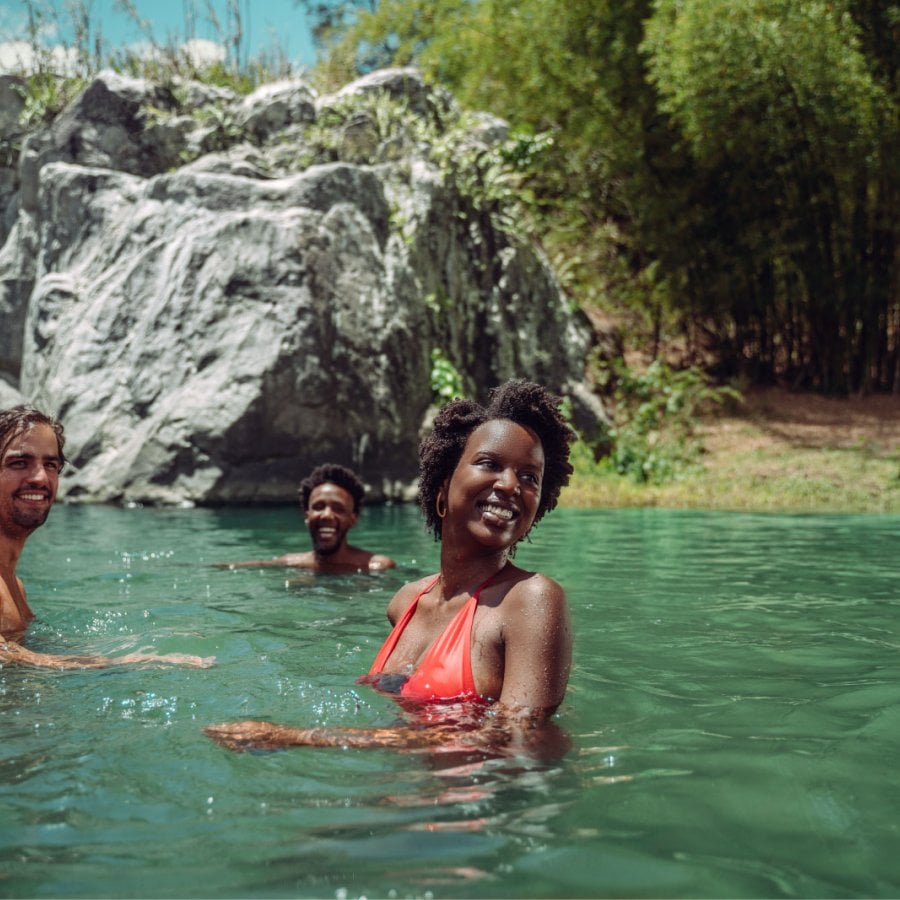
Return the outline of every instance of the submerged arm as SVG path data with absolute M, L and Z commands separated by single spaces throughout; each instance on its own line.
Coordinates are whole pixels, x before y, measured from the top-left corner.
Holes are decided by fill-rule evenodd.
M 551 748 L 555 753 L 566 738 L 549 720 L 547 711 L 522 710 L 518 711 L 497 710 L 476 727 L 461 727 L 456 723 L 405 724 L 384 728 L 321 727 L 317 728 L 297 728 L 260 721 L 246 721 L 209 726 L 203 729 L 207 736 L 228 749 L 236 751 L 285 749 L 292 747 L 327 747 L 369 749 L 391 749 L 410 752 L 466 751 L 505 755 L 521 752 L 533 752 Z
M 221 569 L 256 568 L 281 567 L 298 566 L 304 564 L 299 562 L 293 563 L 289 562 L 287 557 L 275 557 L 277 558 L 254 560 L 247 560 L 231 562 L 214 563 L 213 567 Z
M 108 657 L 88 655 L 59 655 L 34 652 L 16 642 L 3 640 L 0 636 L 0 664 L 15 663 L 44 668 L 71 669 L 104 668 L 121 665 L 164 664 L 182 665 L 206 668 L 214 664 L 215 657 L 206 658 L 185 654 L 174 654 L 160 655 L 136 652 L 119 657 Z
M 203 729 L 205 734 L 226 748 L 237 751 L 250 750 L 270 750 L 301 746 L 314 747 L 337 747 L 419 749 L 435 745 L 437 735 L 402 727 L 390 728 L 295 728 L 267 722 L 253 720 L 208 726 Z

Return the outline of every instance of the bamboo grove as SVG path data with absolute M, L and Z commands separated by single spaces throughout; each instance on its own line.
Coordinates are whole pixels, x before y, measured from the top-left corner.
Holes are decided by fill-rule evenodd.
M 304 4 L 317 19 L 323 44 L 322 69 L 358 71 L 384 64 L 414 64 L 469 105 L 507 118 L 519 140 L 523 198 L 528 199 L 537 229 L 575 301 L 626 310 L 645 325 L 644 340 L 655 346 L 677 339 L 694 359 L 711 361 L 720 375 L 830 392 L 900 391 L 900 284 L 897 247 L 900 194 L 900 5 L 882 0 L 560 0 L 360 0 L 346 3 Z

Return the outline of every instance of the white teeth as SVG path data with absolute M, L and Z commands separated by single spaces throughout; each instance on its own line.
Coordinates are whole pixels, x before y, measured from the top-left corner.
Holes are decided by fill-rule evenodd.
M 19 495 L 22 499 L 29 501 L 40 501 L 46 499 L 46 495 L 41 493 L 23 493 Z
M 509 520 L 513 519 L 513 511 L 504 507 L 499 506 L 492 504 L 485 504 L 484 511 L 497 517 Z

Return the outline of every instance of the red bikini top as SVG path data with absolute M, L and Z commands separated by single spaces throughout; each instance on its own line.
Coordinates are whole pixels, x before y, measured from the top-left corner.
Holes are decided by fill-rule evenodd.
M 402 697 L 419 701 L 480 699 L 475 686 L 471 663 L 472 624 L 480 593 L 498 573 L 495 573 L 478 588 L 428 649 L 419 666 L 402 685 L 399 692 Z M 392 630 L 376 657 L 366 679 L 377 683 L 377 677 L 383 670 L 405 628 L 414 614 L 420 598 L 431 590 L 441 578 L 439 573 L 413 600 Z

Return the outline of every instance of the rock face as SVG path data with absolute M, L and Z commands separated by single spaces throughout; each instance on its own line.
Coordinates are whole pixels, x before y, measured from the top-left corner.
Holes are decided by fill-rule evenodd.
M 409 497 L 416 475 L 418 437 L 432 399 L 430 354 L 437 348 L 456 366 L 468 395 L 477 396 L 510 377 L 527 377 L 571 397 L 577 412 L 590 422 L 602 415 L 580 383 L 591 332 L 567 307 L 550 268 L 535 250 L 503 224 L 504 204 L 489 193 L 466 187 L 503 123 L 469 128 L 449 98 L 433 93 L 412 70 L 386 70 L 324 98 L 300 81 L 266 86 L 245 99 L 191 85 L 174 92 L 104 72 L 49 128 L 27 137 L 15 176 L 17 211 L 0 255 L 0 373 L 7 396 L 15 391 L 64 421 L 74 472 L 62 480 L 68 499 L 165 503 L 276 502 L 293 498 L 298 480 L 320 461 L 343 462 L 359 471 L 374 497 Z

